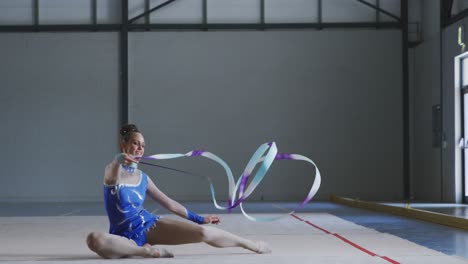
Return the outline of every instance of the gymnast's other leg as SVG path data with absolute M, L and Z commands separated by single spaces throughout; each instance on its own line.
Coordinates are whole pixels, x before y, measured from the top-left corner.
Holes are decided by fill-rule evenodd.
M 212 246 L 220 248 L 231 247 L 241 247 L 257 253 L 267 253 L 271 252 L 266 243 L 261 241 L 257 242 L 243 238 L 218 228 L 204 225 L 200 225 L 164 218 L 158 219 L 157 226 L 148 231 L 147 236 L 147 242 L 152 245 L 158 245 L 162 244 L 167 245 L 174 245 L 183 244 L 204 242 Z
M 119 258 L 135 256 L 159 258 L 157 257 L 168 257 L 160 254 L 159 250 L 155 248 L 146 246 L 140 247 L 132 240 L 116 235 L 99 232 L 91 232 L 87 237 L 87 244 L 89 248 L 100 256 L 107 259 Z

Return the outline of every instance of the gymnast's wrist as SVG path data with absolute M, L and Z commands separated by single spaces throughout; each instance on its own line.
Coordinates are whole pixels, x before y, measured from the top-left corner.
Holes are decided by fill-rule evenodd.
M 127 154 L 123 153 L 119 153 L 115 155 L 114 160 L 119 164 L 124 164 L 125 156 Z
M 187 215 L 187 219 L 193 222 L 200 224 L 204 224 L 205 218 L 201 216 L 186 209 Z

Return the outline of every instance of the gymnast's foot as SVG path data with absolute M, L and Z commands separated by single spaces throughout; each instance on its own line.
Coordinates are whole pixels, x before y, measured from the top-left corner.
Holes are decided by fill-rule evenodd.
M 148 257 L 153 258 L 172 258 L 174 257 L 173 253 L 163 248 L 159 248 L 153 247 L 148 244 L 146 244 L 143 246 L 147 249 Z
M 257 248 L 256 253 L 260 254 L 264 254 L 271 253 L 271 250 L 266 242 L 261 241 L 257 241 L 256 244 L 257 244 Z

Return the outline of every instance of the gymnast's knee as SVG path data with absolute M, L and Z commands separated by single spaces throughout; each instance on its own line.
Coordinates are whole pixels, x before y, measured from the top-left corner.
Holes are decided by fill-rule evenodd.
M 88 234 L 86 241 L 89 248 L 93 251 L 99 254 L 100 248 L 101 250 L 105 242 L 104 234 L 100 232 L 90 232 L 92 233 Z
M 217 237 L 214 231 L 215 231 L 215 229 L 214 227 L 206 226 L 199 226 L 199 235 L 202 241 L 216 247 L 216 246 L 214 243 Z

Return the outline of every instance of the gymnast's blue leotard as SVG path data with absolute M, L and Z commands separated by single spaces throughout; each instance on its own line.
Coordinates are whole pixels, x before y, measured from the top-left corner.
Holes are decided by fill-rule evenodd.
M 139 170 L 134 173 L 140 173 L 140 181 L 136 184 L 130 184 L 104 185 L 104 202 L 110 224 L 109 233 L 122 236 L 130 239 L 136 242 L 137 245 L 142 246 L 146 243 L 146 232 L 155 225 L 159 217 L 152 214 L 143 208 L 143 203 L 145 199 L 148 182 L 147 175 Z

